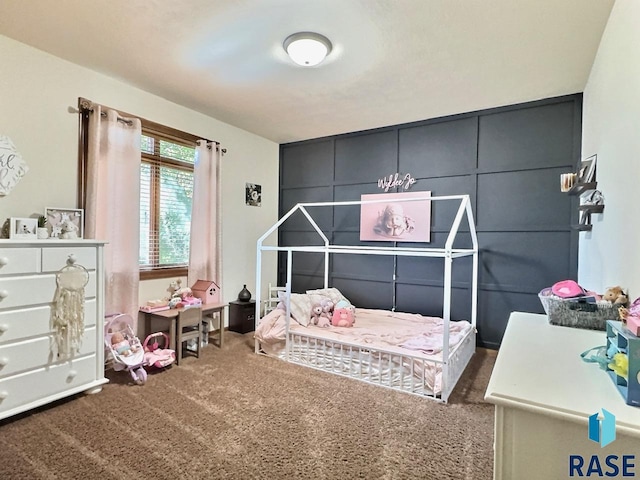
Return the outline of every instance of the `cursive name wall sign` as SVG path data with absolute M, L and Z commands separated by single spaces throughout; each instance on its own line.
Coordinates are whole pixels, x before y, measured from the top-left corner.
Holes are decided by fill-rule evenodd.
M 417 181 L 408 173 L 404 175 L 398 173 L 394 173 L 396 174 L 391 174 L 387 177 L 380 178 L 378 181 L 378 187 L 383 189 L 386 193 L 390 188 L 401 187 L 405 190 L 408 190 Z
M 24 175 L 28 171 L 28 167 L 15 147 L 9 137 L 0 135 L 0 196 L 6 196 Z

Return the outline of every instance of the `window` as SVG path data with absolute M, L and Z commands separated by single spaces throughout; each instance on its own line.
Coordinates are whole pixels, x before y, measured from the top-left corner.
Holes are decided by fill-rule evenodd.
M 196 143 L 199 137 L 141 118 L 142 130 L 140 167 L 141 171 L 140 198 L 140 240 L 139 257 L 140 279 L 186 276 L 188 272 L 191 214 Z M 93 107 L 93 103 L 80 97 L 78 103 L 80 114 L 79 148 L 78 205 L 84 208 L 86 196 L 89 116 Z M 133 116 L 121 111 L 122 116 Z
M 185 275 L 189 259 L 189 244 L 193 187 L 193 172 L 195 157 L 195 143 L 174 138 L 169 138 L 143 125 L 141 147 L 140 221 L 140 250 L 139 259 L 141 278 L 149 278 L 170 275 Z

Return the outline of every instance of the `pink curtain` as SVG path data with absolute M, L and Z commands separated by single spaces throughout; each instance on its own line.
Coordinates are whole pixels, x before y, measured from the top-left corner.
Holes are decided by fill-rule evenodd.
M 191 226 L 188 286 L 192 286 L 198 279 L 214 281 L 221 287 L 221 257 L 220 198 L 220 147 L 214 142 L 199 140 L 196 149 L 196 157 L 194 171 L 194 181 Z
M 85 215 L 86 238 L 104 240 L 108 242 L 105 248 L 105 314 L 122 313 L 130 314 L 136 324 L 139 308 L 139 261 L 140 161 L 141 123 L 139 119 L 124 119 L 115 111 L 108 109 L 104 111 L 96 104 L 89 120 L 89 134 Z

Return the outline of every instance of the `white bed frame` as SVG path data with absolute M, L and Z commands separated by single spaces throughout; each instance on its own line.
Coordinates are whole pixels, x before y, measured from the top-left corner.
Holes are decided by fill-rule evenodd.
M 350 246 L 332 245 L 307 210 L 308 207 L 355 206 L 372 203 L 388 203 L 388 200 L 348 201 L 342 202 L 298 203 L 257 240 L 256 284 L 256 327 L 260 319 L 261 303 L 262 254 L 268 251 L 287 252 L 286 294 L 289 299 L 291 292 L 292 266 L 292 252 L 313 252 L 324 254 L 324 287 L 328 288 L 329 268 L 329 258 L 331 254 L 351 254 L 432 257 L 442 258 L 444 262 L 444 292 L 442 317 L 445 325 L 443 339 L 442 355 L 440 360 L 425 358 L 409 350 L 403 355 L 381 349 L 372 349 L 344 342 L 324 339 L 313 335 L 290 331 L 290 303 L 286 301 L 286 344 L 283 359 L 295 363 L 437 400 L 446 403 L 455 385 L 475 351 L 478 277 L 478 245 L 472 209 L 468 195 L 415 197 L 401 201 L 459 202 L 459 206 L 443 248 L 417 247 Z M 471 328 L 468 335 L 452 349 L 449 345 L 449 323 L 451 319 L 451 296 L 453 259 L 472 256 L 471 301 Z M 265 240 L 298 210 L 304 215 L 325 244 L 314 246 L 280 246 L 264 245 Z M 442 370 L 442 384 L 439 392 L 432 391 L 414 378 L 414 372 L 423 372 L 426 365 L 436 366 Z M 473 248 L 453 248 L 463 217 L 466 218 Z M 259 354 L 264 353 L 257 338 L 254 351 Z

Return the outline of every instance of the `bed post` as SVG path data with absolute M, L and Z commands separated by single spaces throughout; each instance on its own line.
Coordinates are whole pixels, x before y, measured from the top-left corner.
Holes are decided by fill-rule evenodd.
M 261 239 L 257 241 L 256 262 L 256 288 L 255 292 L 256 296 L 255 314 L 254 321 L 254 330 L 256 329 L 261 318 L 260 314 L 261 282 L 262 251 L 262 241 Z M 259 353 L 259 342 L 257 338 L 255 338 L 254 344 L 255 354 Z M 221 329 L 224 327 L 221 320 Z

